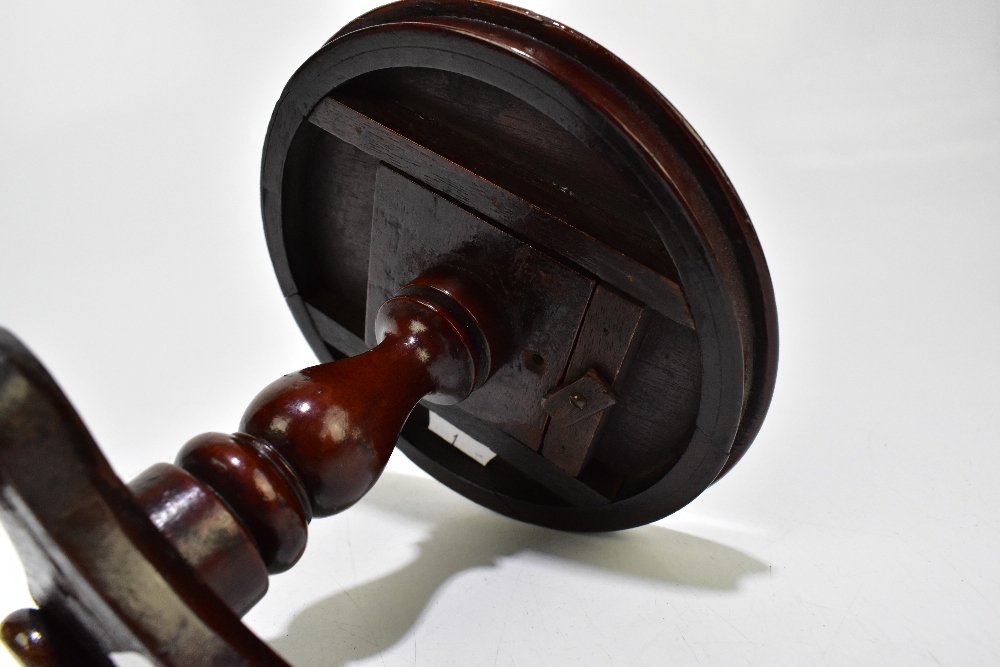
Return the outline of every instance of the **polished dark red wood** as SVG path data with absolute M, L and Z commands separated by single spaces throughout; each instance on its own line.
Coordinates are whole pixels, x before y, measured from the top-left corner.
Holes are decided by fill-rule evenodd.
M 387 463 L 408 414 L 422 397 L 447 404 L 459 402 L 488 380 L 494 369 L 506 361 L 511 345 L 503 317 L 489 290 L 469 275 L 442 266 L 426 273 L 384 304 L 376 317 L 378 345 L 362 355 L 289 374 L 266 387 L 251 403 L 236 434 L 207 433 L 190 440 L 180 451 L 176 465 L 154 464 L 129 484 L 131 495 L 123 509 L 158 536 L 157 555 L 165 550 L 186 570 L 237 617 L 250 609 L 267 591 L 267 574 L 289 568 L 303 553 L 309 519 L 342 511 L 359 500 L 375 483 Z M 54 487 L 66 492 L 73 488 L 30 473 L 29 447 L 60 421 L 74 422 L 75 414 L 38 364 L 10 335 L 0 336 L 0 423 L 4 431 L 0 443 L 0 485 L 9 494 L 35 493 L 33 504 L 44 508 Z M 57 508 L 51 524 L 38 529 L 16 510 L 5 513 L 4 521 L 29 560 L 57 563 L 66 555 L 82 563 L 68 574 L 89 591 L 95 569 L 110 579 L 95 593 L 99 599 L 110 585 L 128 597 L 148 584 L 130 581 L 131 570 L 117 574 L 95 556 L 112 545 L 102 535 L 123 518 L 110 506 L 102 528 L 80 518 L 65 526 L 58 523 L 74 516 Z M 87 485 L 96 465 L 127 496 L 75 418 L 81 448 L 93 462 L 71 465 L 73 437 L 62 436 L 49 458 L 57 475 L 74 476 L 83 493 L 94 493 Z M 19 614 L 8 620 L 8 643 L 28 643 L 13 650 L 45 656 L 53 652 L 37 614 Z M 88 625 L 84 609 L 63 606 L 58 591 L 70 590 L 62 582 L 49 589 L 53 576 L 44 573 L 36 597 L 45 605 L 54 593 L 57 598 L 42 609 L 68 617 L 71 624 Z M 53 537 L 28 536 L 38 530 L 56 535 L 68 529 L 67 543 L 37 551 L 36 543 L 47 544 Z M 110 611 L 105 620 L 137 612 L 142 623 L 151 609 Z M 151 554 L 131 547 L 119 547 L 143 560 Z M 35 416 L 38 409 L 57 404 L 65 414 L 57 418 L 51 408 Z M 163 646 L 163 639 L 139 639 L 141 645 Z M 34 396 L 27 390 L 34 385 L 47 392 Z M 39 629 L 25 630 L 31 620 Z M 86 503 L 73 511 L 89 511 Z
M 114 663 L 109 659 L 87 638 L 72 635 L 59 625 L 57 619 L 47 618 L 39 609 L 22 609 L 9 614 L 0 625 L 0 639 L 26 667 L 114 667 Z
M 28 350 L 8 332 L 0 328 L 0 518 L 25 565 L 31 595 L 40 606 L 39 613 L 16 612 L 4 623 L 3 640 L 19 656 L 29 656 L 42 666 L 47 647 L 58 654 L 60 645 L 85 665 L 106 665 L 102 657 L 114 652 L 141 651 L 159 667 L 227 666 L 287 667 L 286 663 L 244 626 L 237 615 L 200 575 L 172 541 L 155 525 L 129 488 L 117 477 L 58 386 Z
M 426 290 L 407 291 L 389 300 L 381 309 L 378 321 L 380 344 L 368 352 L 351 358 L 286 375 L 263 390 L 249 405 L 240 427 L 241 431 L 270 444 L 284 457 L 302 480 L 315 517 L 339 512 L 356 502 L 372 487 L 388 460 L 405 420 L 418 401 L 428 395 L 446 404 L 461 400 L 489 375 L 492 357 L 507 344 L 490 345 L 482 329 L 470 334 L 469 321 L 461 322 Z M 450 284 L 436 292 L 458 306 L 461 293 Z M 411 287 L 428 287 L 427 280 Z
M 136 500 L 153 523 L 180 553 L 203 581 L 239 615 L 244 614 L 264 596 L 269 585 L 265 565 L 250 535 L 225 502 L 213 489 L 186 471 L 166 463 L 155 464 L 128 484 Z
M 612 54 L 559 23 L 497 3 L 460 0 L 429 0 L 391 4 L 349 24 L 297 71 L 276 107 L 269 130 L 262 172 L 262 201 L 269 248 L 281 287 L 302 330 L 321 360 L 363 352 L 373 313 L 366 302 L 385 275 L 384 262 L 374 263 L 384 202 L 383 174 L 392 170 L 435 196 L 633 300 L 644 311 L 620 360 L 601 360 L 619 369 L 614 382 L 617 401 L 598 422 L 551 431 L 550 460 L 543 444 L 552 423 L 515 424 L 510 415 L 525 413 L 570 378 L 568 355 L 551 359 L 520 348 L 496 377 L 512 374 L 525 381 L 485 402 L 476 395 L 456 407 L 422 403 L 398 446 L 433 476 L 469 498 L 512 517 L 562 529 L 615 530 L 659 519 L 689 503 L 736 463 L 756 436 L 773 391 L 777 358 L 777 322 L 767 266 L 748 217 L 730 181 L 690 125 L 649 83 Z M 424 409 L 437 413 L 498 454 L 489 465 L 512 474 L 482 475 L 429 430 Z M 435 227 L 436 209 L 400 228 L 407 237 Z M 530 386 L 529 366 L 559 378 L 545 386 Z M 552 315 L 557 298 L 535 304 L 535 317 Z M 587 318 L 604 319 L 602 312 L 587 312 L 576 331 L 588 331 Z
M 398 171 L 381 166 L 376 171 L 368 268 L 369 278 L 366 313 L 366 339 L 374 343 L 375 313 L 385 300 L 426 271 L 432 271 L 446 257 L 450 265 L 478 278 L 494 296 L 501 316 L 520 354 L 498 365 L 490 383 L 462 402 L 459 409 L 476 415 L 536 451 L 541 447 L 546 427 L 546 417 L 539 398 L 560 383 L 598 281 L 548 255 L 512 233 L 503 230 Z M 526 356 L 539 362 L 527 368 L 522 361 Z
M 262 207 L 272 262 L 293 314 L 323 364 L 283 376 L 252 400 L 235 434 L 205 433 L 184 444 L 174 465 L 156 464 L 126 487 L 118 479 L 51 378 L 18 342 L 0 329 L 0 514 L 22 555 L 39 609 L 16 612 L 2 625 L 2 639 L 27 664 L 101 664 L 105 653 L 140 648 L 159 665 L 285 665 L 238 621 L 267 589 L 267 574 L 290 569 L 306 549 L 309 521 L 349 508 L 373 487 L 397 444 L 432 475 L 475 501 L 516 518 L 565 529 L 613 530 L 653 521 L 687 504 L 739 460 L 757 433 L 773 389 L 777 357 L 776 314 L 766 264 L 743 206 L 722 170 L 680 114 L 635 72 L 593 42 L 549 19 L 488 0 L 410 0 L 375 10 L 345 27 L 295 74 L 274 110 L 262 166 Z M 493 450 L 496 456 L 483 467 L 428 430 L 430 409 Z
M 250 533 L 269 574 L 283 572 L 295 564 L 305 550 L 307 539 L 307 526 L 312 517 L 312 511 L 301 482 L 286 460 L 268 444 L 246 434 L 203 433 L 187 442 L 177 456 L 176 464 L 219 494 Z

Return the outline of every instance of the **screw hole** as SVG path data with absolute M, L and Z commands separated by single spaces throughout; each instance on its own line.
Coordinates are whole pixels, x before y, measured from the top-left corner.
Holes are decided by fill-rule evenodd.
M 523 365 L 530 371 L 536 373 L 543 373 L 545 366 L 545 361 L 543 357 L 536 352 L 528 350 L 523 354 Z

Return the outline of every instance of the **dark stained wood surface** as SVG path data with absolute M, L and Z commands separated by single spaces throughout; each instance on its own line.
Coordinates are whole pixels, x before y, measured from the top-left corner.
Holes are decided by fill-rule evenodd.
M 179 465 L 155 464 L 126 487 L 117 479 L 58 388 L 30 353 L 10 334 L 0 329 L 0 516 L 26 564 L 32 592 L 42 611 L 14 614 L 4 627 L 4 640 L 16 651 L 39 664 L 51 663 L 60 641 L 38 619 L 59 618 L 63 637 L 92 637 L 100 652 L 141 650 L 160 665 L 284 665 L 237 621 L 267 590 L 267 568 L 278 572 L 291 566 L 303 552 L 309 518 L 336 513 L 354 504 L 370 489 L 384 469 L 406 419 L 421 397 L 452 404 L 468 396 L 505 362 L 511 348 L 508 332 L 489 295 L 462 282 L 460 275 L 441 266 L 418 277 L 381 306 L 375 320 L 376 347 L 361 355 L 288 374 L 264 389 L 251 401 L 236 435 L 205 434 L 188 442 L 177 457 Z M 247 646 L 231 645 L 242 636 Z
M 614 289 L 601 284 L 597 287 L 591 300 L 566 372 L 562 418 L 548 404 L 554 399 L 547 396 L 545 408 L 550 416 L 546 429 L 542 453 L 570 475 L 579 476 L 590 461 L 602 429 L 612 412 L 609 408 L 617 402 L 617 397 L 597 410 L 595 397 L 589 398 L 584 391 L 585 406 L 573 401 L 573 396 L 580 391 L 572 388 L 581 380 L 591 375 L 604 385 L 608 394 L 614 395 L 613 387 L 625 373 L 638 348 L 648 320 L 643 305 L 617 293 Z
M 548 394 L 542 401 L 543 407 L 548 414 L 551 422 L 558 423 L 569 426 L 576 424 L 613 406 L 616 402 L 613 390 L 594 369 L 590 368 L 575 381 L 565 383 Z
M 540 403 L 547 391 L 561 383 L 596 281 L 575 271 L 448 200 L 391 169 L 380 167 L 376 178 L 368 288 L 368 337 L 373 341 L 375 314 L 382 304 L 401 287 L 440 262 L 461 263 L 464 269 L 492 287 L 503 319 L 510 325 L 517 354 L 495 372 L 487 384 L 461 403 L 459 408 L 504 431 L 536 451 L 540 448 L 547 417 Z
M 577 33 L 542 17 L 484 0 L 413 0 L 378 9 L 346 27 L 295 74 L 274 111 L 264 152 L 262 196 L 265 229 L 278 279 L 293 315 L 324 364 L 286 375 L 255 397 L 235 434 L 204 434 L 185 444 L 174 465 L 156 464 L 126 487 L 116 477 L 50 376 L 14 338 L 0 329 L 0 517 L 20 550 L 39 609 L 13 613 L 0 630 L 3 640 L 29 664 L 100 664 L 108 651 L 141 650 L 159 665 L 284 665 L 238 621 L 267 588 L 267 573 L 289 569 L 305 550 L 309 520 L 345 510 L 373 487 L 396 444 L 434 476 L 477 502 L 523 520 L 574 530 L 613 530 L 656 520 L 692 500 L 743 456 L 764 417 L 774 383 L 777 355 L 776 316 L 766 264 L 745 212 L 721 168 L 677 111 L 628 66 Z M 428 410 L 433 410 L 498 454 L 481 466 L 429 431 Z
M 475 417 L 457 406 L 424 406 L 431 408 L 454 426 L 478 441 L 487 443 L 498 456 L 484 468 L 498 467 L 503 464 L 527 478 L 511 486 L 489 487 L 488 491 L 496 495 L 501 488 L 505 502 L 516 504 L 524 499 L 517 493 L 526 488 L 531 490 L 527 502 L 538 502 L 539 497 L 545 498 L 547 507 L 594 507 L 608 504 L 608 498 L 585 483 L 570 475 L 520 441 L 497 428 Z M 400 447 L 412 444 L 423 449 L 420 453 L 413 451 L 413 455 L 423 460 L 445 460 L 451 465 L 457 462 L 465 463 L 466 455 L 451 448 L 458 456 L 450 457 L 451 451 L 441 449 L 439 445 L 448 444 L 431 432 L 421 433 L 419 438 L 415 438 L 414 429 L 404 429 Z M 522 483 L 529 480 L 547 490 L 547 494 L 536 494 L 534 486 Z M 453 477 L 448 477 L 449 484 L 467 488 Z M 439 456 L 442 451 L 448 451 L 449 457 L 443 459 Z M 514 480 L 509 475 L 503 478 L 507 483 Z M 432 450 L 438 458 L 428 459 Z M 468 472 L 468 468 L 462 465 L 461 470 Z
M 364 354 L 287 375 L 268 386 L 250 403 L 239 430 L 272 446 L 290 465 L 305 488 L 314 516 L 326 516 L 340 511 L 355 503 L 372 487 L 387 462 L 406 417 L 421 398 L 437 390 L 464 396 L 473 389 L 476 372 L 474 359 L 452 323 L 443 312 L 408 298 L 389 302 L 390 310 L 381 328 L 382 343 Z
M 233 611 L 242 616 L 264 596 L 268 587 L 268 578 L 264 563 L 252 538 L 224 501 L 211 487 L 182 469 L 166 463 L 160 463 L 152 466 L 130 482 L 128 486 L 140 506 L 156 527 L 171 543 L 198 575 Z
M 406 173 L 493 221 L 545 248 L 549 248 L 577 264 L 589 272 L 669 317 L 689 325 L 693 323 L 682 293 L 675 281 L 676 270 L 661 248 L 659 254 L 654 253 L 659 239 L 631 235 L 608 237 L 607 232 L 593 237 L 594 224 L 582 230 L 551 214 L 483 176 L 472 168 L 464 167 L 468 162 L 455 162 L 396 131 L 411 127 L 394 118 L 386 119 L 381 107 L 370 101 L 366 103 L 354 96 L 347 98 L 391 125 L 385 126 L 336 98 L 321 100 L 308 121 L 371 156 Z M 494 153 L 490 146 L 479 146 L 475 154 L 487 156 Z M 503 145 L 507 137 L 496 137 L 490 145 Z M 456 141 L 456 145 L 469 150 L 469 142 Z M 349 151 L 338 146 L 336 153 L 341 154 Z M 608 188 L 602 186 L 595 189 L 604 193 Z M 635 259 L 646 256 L 644 264 Z M 580 216 L 568 220 L 580 221 Z M 343 164 L 337 168 L 346 171 Z
M 304 551 L 307 540 L 307 526 L 312 517 L 311 506 L 300 481 L 285 459 L 267 443 L 244 434 L 205 433 L 195 437 L 186 443 L 177 455 L 176 464 L 219 494 L 249 532 L 268 573 L 284 572 L 297 562 Z
M 578 378 L 555 389 L 543 400 L 543 406 L 549 415 L 542 454 L 568 474 L 578 476 L 589 462 L 601 425 L 609 411 L 617 402 L 614 392 L 607 382 L 592 368 Z
M 364 295 L 354 290 L 361 278 L 339 281 L 334 273 L 361 270 L 358 255 L 371 253 L 372 214 L 359 204 L 336 209 L 328 191 L 369 193 L 380 161 L 542 250 L 561 256 L 583 273 L 610 284 L 651 311 L 645 336 L 637 336 L 638 354 L 648 360 L 623 370 L 614 390 L 623 394 L 599 428 L 577 481 L 606 500 L 599 513 L 577 503 L 546 505 L 515 494 L 531 485 L 494 486 L 481 492 L 458 472 L 459 463 L 436 446 L 433 433 L 399 445 L 440 480 L 511 516 L 562 528 L 609 529 L 640 524 L 676 510 L 707 487 L 744 452 L 758 427 L 772 391 L 776 358 L 776 321 L 767 269 L 744 210 L 721 169 L 677 111 L 633 71 L 598 46 L 552 21 L 491 3 L 443 1 L 401 3 L 375 11 L 348 26 L 299 70 L 276 108 L 265 149 L 262 190 L 265 229 L 279 281 L 291 303 L 300 298 L 310 316 L 303 329 L 322 359 L 336 358 L 364 334 L 356 314 Z M 477 435 L 506 462 L 563 499 L 573 485 L 516 449 L 501 431 L 484 428 L 474 419 L 462 429 Z M 628 268 L 635 264 L 657 279 L 649 280 Z M 683 303 L 683 317 L 664 303 Z M 689 368 L 699 369 L 696 382 L 684 375 Z M 674 331 L 677 321 L 689 329 L 690 335 Z
M 155 527 L 127 487 L 115 475 L 66 398 L 31 353 L 7 331 L 0 329 L 0 517 L 26 567 L 31 593 L 47 618 L 58 619 L 58 634 L 92 638 L 104 655 L 118 651 L 141 651 L 161 667 L 224 666 L 286 666 L 285 662 L 241 624 L 238 617 L 202 580 L 168 539 Z M 25 627 L 15 617 L 6 628 Z M 10 640 L 16 643 L 19 632 L 12 632 Z M 80 641 L 82 656 L 88 643 Z
M 531 104 L 531 100 L 505 92 L 474 77 L 458 77 L 442 69 L 402 67 L 358 76 L 332 93 L 332 97 L 423 149 L 438 162 L 442 158 L 468 168 L 471 173 L 548 211 L 566 211 L 565 221 L 588 236 L 596 237 L 634 260 L 639 258 L 654 271 L 676 278 L 673 262 L 660 244 L 654 227 L 644 216 L 642 189 L 613 163 Z M 364 134 L 367 145 L 377 149 L 379 143 L 393 144 L 391 151 L 378 151 L 390 159 L 399 160 L 402 146 L 392 136 L 378 137 L 383 133 L 358 118 L 374 132 Z M 316 109 L 322 114 L 323 102 Z M 350 142 L 349 134 L 341 137 Z
M 371 216 L 378 159 L 308 124 L 290 150 L 297 159 L 289 159 L 289 172 L 283 183 L 288 192 L 287 202 L 289 221 L 296 221 L 284 231 L 291 254 L 288 259 L 294 268 L 298 285 L 306 303 L 325 312 L 337 314 L 336 321 L 363 343 L 371 231 Z M 335 252 L 337 261 L 329 261 Z M 286 296 L 293 295 L 286 289 Z
M 37 609 L 23 609 L 11 613 L 5 618 L 0 626 L 0 639 L 26 667 L 114 667 L 114 663 L 87 637 L 74 635 L 59 623 L 58 619 Z
M 616 434 L 614 438 L 606 438 L 599 442 L 593 455 L 591 483 L 609 492 L 605 485 L 624 485 L 618 492 L 627 494 L 658 480 L 683 453 L 682 447 L 666 450 L 657 444 L 665 441 L 683 443 L 689 440 L 696 423 L 697 406 L 701 398 L 702 371 L 696 334 L 654 313 L 626 375 L 621 376 L 615 386 L 618 403 L 609 418 L 604 432 Z

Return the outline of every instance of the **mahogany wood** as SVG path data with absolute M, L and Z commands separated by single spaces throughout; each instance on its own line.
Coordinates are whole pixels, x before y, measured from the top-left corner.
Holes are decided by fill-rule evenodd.
M 9 614 L 0 625 L 0 639 L 26 667 L 115 667 L 110 659 L 86 638 L 72 635 L 58 625 L 58 621 L 48 616 L 38 609 L 24 609 Z
M 164 463 L 155 464 L 128 484 L 138 503 L 156 527 L 180 553 L 203 581 L 238 614 L 242 615 L 265 595 L 268 585 L 267 572 L 263 561 L 251 537 L 223 500 L 206 484 L 180 468 Z
M 624 242 L 617 237 L 613 244 L 594 237 L 467 169 L 391 129 L 405 122 L 387 114 L 392 109 L 380 96 L 376 102 L 360 96 L 341 94 L 323 99 L 309 117 L 309 122 L 375 158 L 421 181 L 543 247 L 554 248 L 589 272 L 674 320 L 689 326 L 693 324 L 680 287 L 676 283 L 676 272 L 667 256 L 651 250 L 649 239 L 628 238 L 624 251 L 618 249 Z M 341 98 L 369 111 L 375 118 L 364 115 Z M 656 266 L 659 271 L 647 268 L 647 263 Z M 463 142 L 460 146 L 467 150 L 471 147 Z M 636 256 L 644 258 L 645 263 L 636 260 Z M 387 91 L 380 89 L 379 93 L 388 96 Z
M 160 667 L 227 666 L 288 666 L 239 621 L 238 615 L 221 599 L 149 517 L 127 486 L 117 478 L 65 396 L 30 352 L 6 330 L 0 329 L 0 518 L 25 565 L 31 593 L 41 612 L 15 612 L 3 623 L 2 641 L 28 665 L 49 665 L 65 651 L 89 666 L 106 664 L 97 657 L 124 651 L 142 651 Z
M 442 199 L 636 302 L 645 312 L 613 383 L 617 402 L 582 438 L 590 442 L 559 466 L 530 455 L 545 438 L 545 430 L 513 429 L 492 414 L 512 414 L 526 401 L 538 406 L 546 394 L 569 379 L 563 364 L 560 381 L 540 390 L 499 392 L 486 409 L 477 405 L 478 395 L 454 408 L 425 404 L 498 453 L 490 464 L 518 474 L 492 476 L 471 470 L 414 420 L 398 446 L 435 477 L 467 496 L 509 516 L 563 529 L 608 530 L 643 524 L 680 509 L 733 466 L 753 440 L 771 398 L 777 359 L 776 315 L 767 268 L 748 217 L 725 174 L 681 115 L 635 72 L 594 43 L 552 21 L 496 3 L 444 0 L 401 3 L 376 10 L 346 27 L 294 75 L 276 107 L 265 148 L 261 187 L 265 228 L 278 279 L 301 328 L 321 360 L 365 350 L 366 315 L 378 239 L 380 178 L 390 168 Z M 430 233 L 437 220 L 414 219 L 404 234 Z M 552 302 L 535 310 L 539 318 L 553 311 Z M 514 354 L 511 367 L 526 360 Z M 498 369 L 497 380 L 513 369 Z
M 461 319 L 454 315 L 458 290 L 418 291 L 419 296 L 406 291 L 384 303 L 376 320 L 376 335 L 382 342 L 372 350 L 358 356 L 289 374 L 268 386 L 251 403 L 241 423 L 241 431 L 270 445 L 284 458 L 302 481 L 315 516 L 325 516 L 347 509 L 371 488 L 388 460 L 404 422 L 416 403 L 425 396 L 448 404 L 463 399 L 490 374 L 490 359 L 509 345 L 496 339 L 497 331 L 473 330 L 473 315 Z M 426 285 L 427 278 L 413 287 Z
M 298 561 L 305 549 L 307 538 L 307 526 L 312 517 L 311 505 L 297 476 L 286 461 L 267 443 L 246 434 L 204 433 L 189 440 L 177 455 L 176 464 L 219 494 L 249 532 L 269 573 L 279 573 L 287 570 Z
M 594 455 L 601 432 L 612 412 L 609 408 L 618 402 L 612 389 L 617 382 L 620 390 L 627 371 L 642 342 L 649 317 L 642 305 L 618 293 L 612 288 L 601 285 L 594 292 L 565 373 L 565 381 L 562 388 L 550 392 L 541 403 L 551 418 L 547 426 L 542 454 L 568 473 L 577 476 L 581 474 Z M 612 398 L 602 400 L 602 394 Z
M 303 555 L 310 520 L 345 510 L 371 490 L 397 444 L 432 475 L 477 502 L 523 520 L 566 529 L 613 530 L 656 520 L 689 502 L 736 463 L 754 438 L 771 398 L 777 359 L 776 315 L 766 264 L 744 209 L 721 168 L 676 110 L 623 62 L 561 24 L 488 0 L 408 0 L 369 13 L 344 28 L 294 75 L 276 107 L 264 151 L 261 194 L 265 228 L 277 276 L 298 325 L 324 364 L 286 375 L 265 388 L 249 405 L 235 434 L 205 433 L 184 444 L 174 464 L 157 463 L 126 486 L 115 476 L 70 405 L 37 360 L 11 335 L 0 328 L 0 517 L 22 555 L 39 609 L 14 612 L 0 626 L 0 638 L 26 665 L 103 665 L 112 651 L 140 650 L 160 666 L 286 664 L 238 621 L 267 590 L 267 574 L 286 571 Z M 486 445 L 498 455 L 482 466 L 428 430 L 430 409 Z
M 28 564 L 33 593 L 47 614 L 69 619 L 67 626 L 100 635 L 102 624 L 159 622 L 151 610 L 164 605 L 151 599 L 133 609 L 131 595 L 149 584 L 131 578 L 180 566 L 185 575 L 205 586 L 196 596 L 220 601 L 234 618 L 248 611 L 267 591 L 267 572 L 288 569 L 304 551 L 308 519 L 339 512 L 356 502 L 373 486 L 387 462 L 406 418 L 421 397 L 447 404 L 460 401 L 484 383 L 511 351 L 508 329 L 488 291 L 447 267 L 438 267 L 420 276 L 383 304 L 376 317 L 377 347 L 358 356 L 292 373 L 267 386 L 250 404 L 236 434 L 204 434 L 189 441 L 177 456 L 180 467 L 161 463 L 153 466 L 130 483 L 131 495 L 121 487 L 61 393 L 38 363 L 10 334 L 0 331 L 0 487 L 4 522 Z M 40 615 L 18 612 L 6 622 L 4 640 L 20 656 L 44 665 L 63 640 L 48 640 Z M 236 662 L 176 662 L 159 654 L 170 649 L 190 660 L 190 646 L 174 646 L 166 637 L 148 636 L 133 625 L 100 646 L 107 652 L 137 643 L 168 664 L 241 664 Z M 152 548 L 174 560 L 169 566 L 158 563 L 127 533 L 111 559 L 106 534 L 127 519 L 158 535 Z M 104 499 L 106 516 L 93 516 L 90 481 L 98 473 L 126 500 L 124 507 Z M 52 464 L 47 476 L 32 474 L 33 446 Z M 202 614 L 201 599 L 186 601 L 185 614 Z M 143 563 L 119 571 L 123 552 Z M 92 618 L 96 608 L 106 608 L 102 619 Z M 44 522 L 46 509 L 55 513 L 49 523 Z M 52 432 L 65 422 L 66 433 Z
M 532 449 L 540 449 L 547 422 L 540 398 L 561 382 L 597 281 L 581 274 L 521 240 L 393 170 L 380 166 L 377 172 L 372 224 L 366 322 L 374 330 L 374 315 L 380 305 L 400 287 L 447 257 L 490 287 L 508 325 L 518 354 L 499 367 L 489 383 L 460 404 L 461 409 L 503 430 Z M 558 304 L 558 308 L 540 308 L 539 304 Z

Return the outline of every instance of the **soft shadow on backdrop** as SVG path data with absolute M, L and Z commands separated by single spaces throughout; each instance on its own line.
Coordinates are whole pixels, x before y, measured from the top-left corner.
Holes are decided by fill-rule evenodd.
M 284 636 L 271 640 L 270 644 L 297 667 L 334 667 L 372 656 L 388 649 L 411 630 L 437 591 L 455 576 L 476 568 L 492 568 L 505 558 L 533 552 L 557 561 L 555 567 L 589 568 L 660 585 L 734 592 L 744 578 L 769 571 L 768 565 L 740 551 L 712 541 L 654 525 L 620 533 L 586 534 L 567 533 L 520 523 L 468 503 L 433 479 L 387 472 L 363 502 L 368 508 L 431 525 L 427 536 L 419 543 L 416 557 L 402 567 L 370 581 L 345 589 L 296 613 Z
M 573 536 L 517 525 L 473 507 L 445 489 L 387 477 L 372 497 L 343 515 L 313 523 L 308 552 L 296 569 L 272 579 L 271 591 L 246 622 L 303 665 L 616 665 L 767 665 L 1000 665 L 1000 577 L 1000 458 L 995 417 L 1000 396 L 1000 4 L 995 0 L 845 0 L 823 3 L 804 0 L 521 0 L 527 6 L 594 38 L 637 68 L 676 105 L 719 158 L 754 220 L 774 278 L 781 330 L 781 362 L 773 407 L 751 452 L 724 481 L 660 524 L 615 536 Z M 122 476 L 129 479 L 153 462 L 172 460 L 181 444 L 200 431 L 233 429 L 254 393 L 278 376 L 315 362 L 282 301 L 265 248 L 259 212 L 259 159 L 270 112 L 290 74 L 336 30 L 379 0 L 238 0 L 150 2 L 0 2 L 0 323 L 17 333 L 53 371 Z M 20 562 L 0 538 L 0 613 L 29 604 Z M 0 650 L 0 667 L 14 662 Z

